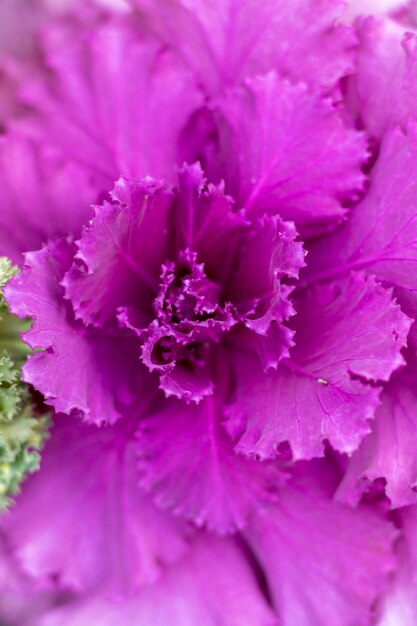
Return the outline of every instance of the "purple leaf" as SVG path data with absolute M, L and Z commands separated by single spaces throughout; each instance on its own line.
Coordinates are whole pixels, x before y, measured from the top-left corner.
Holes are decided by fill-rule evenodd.
M 209 92 L 215 93 L 225 87 L 237 84 L 247 77 L 277 69 L 294 80 L 303 80 L 326 88 L 333 87 L 339 79 L 352 70 L 355 39 L 353 31 L 345 26 L 334 24 L 345 8 L 342 2 L 330 0 L 292 0 L 291 9 L 285 0 L 264 0 L 261 4 L 256 0 L 216 0 L 209 2 L 202 0 L 159 0 L 156 6 L 152 0 L 130 0 L 143 12 L 143 16 L 151 30 L 174 47 L 203 83 Z
M 19 275 L 12 280 L 5 289 L 11 310 L 18 316 L 35 318 L 32 328 L 24 334 L 24 341 L 34 350 L 41 350 L 30 356 L 23 369 L 24 380 L 32 385 L 42 393 L 46 401 L 58 412 L 79 414 L 89 421 L 99 424 L 105 422 L 112 423 L 121 417 L 123 409 L 132 405 L 143 386 L 143 372 L 139 360 L 139 346 L 127 332 L 122 330 L 97 332 L 93 329 L 87 329 L 75 320 L 70 306 L 64 299 L 64 291 L 60 283 L 64 274 L 69 268 L 74 252 L 74 245 L 63 240 L 51 243 L 37 252 L 25 255 L 25 264 Z
M 112 203 L 107 202 L 95 208 L 95 216 L 90 225 L 85 228 L 81 238 L 77 243 L 78 250 L 72 267 L 62 281 L 68 298 L 74 307 L 76 317 L 85 323 L 101 327 L 116 321 L 118 307 L 134 305 L 148 322 L 152 319 L 152 302 L 156 295 L 161 267 L 168 254 L 168 217 L 173 196 L 163 184 L 152 179 L 145 179 L 141 181 L 120 179 L 112 192 Z
M 390 130 L 385 136 L 377 162 L 372 172 L 370 187 L 364 200 L 355 208 L 347 222 L 331 235 L 313 244 L 309 253 L 309 262 L 305 283 L 311 283 L 327 280 L 346 274 L 352 269 L 360 269 L 377 277 L 380 281 L 404 290 L 415 300 L 415 293 L 417 289 L 417 205 L 416 201 L 417 187 L 417 125 L 411 122 L 406 133 L 397 128 Z
M 363 440 L 359 448 L 348 461 L 347 468 L 337 494 L 339 500 L 353 505 L 357 503 L 372 481 L 384 478 L 386 495 L 390 499 L 392 507 L 401 507 L 417 503 L 417 461 L 415 453 L 417 442 L 417 399 L 416 382 L 417 378 L 416 365 L 413 363 L 394 374 L 381 396 L 381 406 L 377 409 L 371 433 Z
M 284 325 L 295 312 L 290 299 L 293 287 L 283 281 L 295 282 L 300 268 L 304 266 L 304 253 L 302 243 L 295 241 L 297 234 L 293 224 L 282 220 L 277 216 L 271 217 L 265 216 L 254 221 L 251 228 L 242 240 L 237 261 L 233 272 L 227 283 L 226 298 L 235 304 L 241 320 L 251 334 L 250 341 L 258 352 L 265 369 L 276 368 L 281 358 L 289 356 L 289 349 L 293 344 L 293 331 Z M 243 341 L 244 337 L 241 332 L 236 341 Z
M 177 515 L 190 519 L 199 526 L 203 526 L 222 534 L 244 527 L 248 514 L 264 503 L 272 501 L 283 479 L 278 470 L 269 464 L 250 461 L 234 453 L 233 445 L 222 424 L 222 400 L 215 396 L 206 399 L 197 406 L 185 404 L 176 400 L 167 401 L 162 411 L 141 422 L 137 436 L 138 452 L 140 459 L 141 486 L 153 495 L 155 502 L 162 508 L 171 510 Z
M 311 464 L 304 466 L 304 474 L 307 480 L 298 480 L 281 492 L 277 505 L 261 511 L 255 516 L 245 532 L 245 536 L 266 574 L 274 607 L 279 613 L 281 626 L 322 626 L 326 625 L 351 626 L 368 626 L 373 605 L 380 595 L 387 587 L 389 576 L 395 568 L 396 562 L 393 552 L 393 542 L 397 534 L 393 526 L 374 512 L 365 508 L 355 510 L 333 503 L 329 489 L 314 484 L 315 466 Z M 322 470 L 326 481 L 329 472 L 329 467 Z
M 389 127 L 398 124 L 407 125 L 408 118 L 416 116 L 416 83 L 417 61 L 416 46 L 417 38 L 409 32 L 404 35 L 404 29 L 391 20 L 380 20 L 370 17 L 357 22 L 356 27 L 359 38 L 356 72 L 348 77 L 346 99 L 349 107 L 354 116 L 373 138 L 379 141 L 383 138 Z
M 274 457 L 278 444 L 288 441 L 295 459 L 306 459 L 323 454 L 323 440 L 327 439 L 335 449 L 349 453 L 353 452 L 369 429 L 368 420 L 372 418 L 379 401 L 379 389 L 375 382 L 388 379 L 392 372 L 404 362 L 399 350 L 404 346 L 411 321 L 392 300 L 390 291 L 384 289 L 372 279 L 359 274 L 351 274 L 346 282 L 318 287 L 302 296 L 298 304 L 294 324 L 296 343 L 290 358 L 282 360 L 277 370 L 266 375 L 253 357 L 235 354 L 237 384 L 235 398 L 228 410 L 230 423 L 228 431 L 242 435 L 236 446 L 237 451 L 266 458 Z
M 187 548 L 186 527 L 157 510 L 137 485 L 133 435 L 135 420 L 129 419 L 119 422 L 116 427 L 100 427 L 85 424 L 73 418 L 58 416 L 43 454 L 42 469 L 27 481 L 16 505 L 2 520 L 2 527 L 14 552 L 25 571 L 36 577 L 47 586 L 69 587 L 79 591 L 94 591 L 99 586 L 105 586 L 108 594 L 116 595 L 136 590 L 146 583 L 154 582 L 162 574 L 164 567 L 182 558 Z
M 7 256 L 17 263 L 21 263 L 24 252 L 38 248 L 52 237 L 70 234 L 79 236 L 83 223 L 93 214 L 90 205 L 96 198 L 97 193 L 83 168 L 69 161 L 66 157 L 47 147 L 25 139 L 16 134 L 10 134 L 0 139 L 0 255 Z
M 214 176 L 226 178 L 226 190 L 234 195 L 238 207 L 244 207 L 250 216 L 261 216 L 265 213 L 281 215 L 284 219 L 293 221 L 301 234 L 307 236 L 323 232 L 344 218 L 346 210 L 341 203 L 354 197 L 363 185 L 365 179 L 360 167 L 367 158 L 366 141 L 362 134 L 346 126 L 342 111 L 315 91 L 311 91 L 303 84 L 294 85 L 272 72 L 264 76 L 247 81 L 246 85 L 221 97 L 216 108 L 220 139 L 220 153 L 213 158 L 212 169 Z
M 278 626 L 277 619 L 259 590 L 257 582 L 243 552 L 232 539 L 223 539 L 202 535 L 196 540 L 186 556 L 176 565 L 169 568 L 157 584 L 144 586 L 137 595 L 125 598 L 122 602 L 116 602 L 106 599 L 101 592 L 92 594 L 66 606 L 57 607 L 44 617 L 39 626 L 97 626 L 111 626 L 129 624 L 139 624 L 143 626 L 165 626 L 170 623 L 186 626 L 228 626 L 232 623 L 241 626 Z
M 192 112 L 201 105 L 202 99 L 194 78 L 177 57 L 162 44 L 139 37 L 134 22 L 116 18 L 104 24 L 93 22 L 90 28 L 75 26 L 69 20 L 64 24 L 50 26 L 44 34 L 43 47 L 49 71 L 26 83 L 22 98 L 33 112 L 18 124 L 27 133 L 53 145 L 88 171 L 103 190 L 110 190 L 113 182 L 121 176 L 140 177 L 150 174 L 156 177 L 174 178 L 181 132 Z

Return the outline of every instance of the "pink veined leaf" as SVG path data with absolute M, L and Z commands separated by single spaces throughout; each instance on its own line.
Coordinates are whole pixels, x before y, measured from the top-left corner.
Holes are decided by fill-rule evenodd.
M 64 290 L 60 283 L 65 272 L 69 269 L 75 250 L 74 245 L 65 240 L 59 240 L 49 244 L 37 252 L 26 254 L 24 268 L 5 288 L 10 309 L 19 317 L 31 317 L 35 320 L 30 330 L 24 334 L 23 340 L 34 350 L 41 350 L 30 356 L 23 368 L 23 378 L 43 394 L 46 401 L 56 412 L 75 413 L 96 424 L 115 422 L 121 417 L 123 410 L 132 405 L 143 386 L 143 369 L 138 360 L 139 347 L 133 338 L 126 331 L 117 329 L 97 334 L 94 329 L 87 329 L 75 320 L 70 306 L 64 299 Z
M 393 508 L 401 507 L 417 503 L 417 462 L 415 452 L 417 437 L 417 415 L 416 366 L 413 362 L 395 373 L 381 395 L 381 406 L 377 409 L 371 432 L 362 442 L 359 448 L 348 461 L 347 468 L 337 492 L 337 496 L 340 501 L 355 505 L 373 481 L 380 479 L 385 480 L 385 491 Z
M 82 598 L 77 602 L 62 605 L 51 611 L 40 621 L 39 626 L 89 626 L 93 623 L 97 626 L 114 626 L 118 624 L 139 624 L 143 626 L 165 626 L 170 623 L 186 626 L 228 626 L 232 623 L 241 626 L 278 626 L 278 621 L 259 589 L 257 582 L 243 551 L 232 539 L 221 539 L 203 534 L 196 539 L 187 554 L 177 564 L 166 569 L 164 575 L 156 584 L 144 586 L 138 593 L 119 602 L 106 599 L 100 591 Z
M 221 534 L 229 533 L 244 527 L 248 515 L 260 505 L 274 500 L 278 488 L 285 478 L 277 468 L 267 463 L 258 463 L 244 458 L 233 451 L 233 443 L 222 425 L 222 400 L 216 395 L 204 400 L 197 406 L 174 400 L 166 401 L 163 410 L 139 423 L 137 438 L 137 450 L 139 458 L 140 485 L 150 493 L 161 508 L 172 510 L 174 514 L 190 519 L 198 525 Z
M 377 19 L 370 17 L 359 21 L 356 25 L 359 41 L 356 72 L 348 77 L 346 99 L 347 105 L 354 117 L 364 127 L 374 140 L 381 141 L 390 126 L 398 124 L 406 126 L 410 117 L 415 119 L 416 109 L 416 74 L 417 70 L 416 37 L 410 33 L 403 34 L 405 30 L 389 19 Z
M 352 29 L 335 23 L 344 10 L 343 2 L 328 0 L 293 0 L 290 6 L 285 0 L 266 0 L 261 4 L 255 0 L 216 0 L 209 2 L 202 0 L 160 0 L 157 5 L 151 0 L 130 0 L 131 4 L 137 7 L 151 30 L 175 48 L 185 61 L 194 71 L 209 93 L 214 94 L 225 88 L 238 84 L 245 78 L 276 69 L 293 80 L 303 80 L 327 89 L 333 87 L 341 77 L 352 71 L 354 50 L 356 38 Z
M 265 216 L 254 220 L 250 229 L 241 243 L 238 257 L 226 289 L 226 298 L 235 303 L 241 320 L 249 333 L 237 333 L 234 340 L 237 345 L 245 340 L 257 350 L 265 370 L 276 367 L 281 359 L 289 356 L 289 349 L 293 344 L 293 331 L 286 323 L 296 313 L 290 298 L 300 269 L 305 265 L 303 244 L 297 240 L 297 233 L 292 222 L 285 222 L 278 216 Z
M 200 165 L 198 163 L 191 165 L 184 164 L 179 171 L 178 191 L 172 218 L 172 225 L 175 235 L 175 244 L 178 250 L 189 249 L 197 252 L 199 259 L 204 262 L 205 270 L 219 282 L 225 279 L 230 271 L 236 255 L 236 246 L 247 222 L 242 213 L 236 211 L 234 200 L 224 192 L 224 184 L 214 185 L 209 183 Z
M 86 169 L 99 189 L 110 190 L 114 181 L 121 176 L 137 178 L 149 175 L 174 179 L 181 132 L 192 112 L 202 104 L 202 98 L 192 74 L 167 47 L 155 40 L 141 38 L 134 25 L 127 16 L 110 19 L 104 24 L 94 22 L 88 27 L 70 22 L 49 27 L 45 32 L 43 46 L 49 73 L 42 73 L 26 83 L 21 100 L 31 108 L 31 113 L 18 123 L 22 131 L 54 146 L 75 162 Z
M 219 153 L 208 159 L 214 178 L 225 178 L 227 191 L 234 196 L 238 207 L 245 207 L 249 217 L 278 214 L 284 219 L 293 221 L 301 235 L 310 236 L 325 232 L 345 217 L 346 213 L 343 203 L 356 197 L 366 179 L 360 168 L 368 157 L 365 136 L 346 125 L 343 111 L 317 91 L 309 89 L 305 84 L 293 84 L 272 72 L 264 76 L 247 81 L 243 87 L 230 91 L 218 99 L 215 110 L 220 139 Z
M 157 292 L 161 266 L 168 256 L 168 219 L 173 194 L 160 182 L 152 179 L 134 180 L 119 179 L 112 192 L 112 202 L 106 202 L 95 208 L 95 217 L 83 231 L 82 236 L 76 243 L 78 249 L 71 269 L 66 273 L 62 283 L 65 288 L 65 295 L 72 303 L 76 317 L 85 323 L 100 327 L 115 323 L 118 307 L 135 305 L 149 323 L 153 315 L 151 306 Z
M 289 359 L 283 359 L 276 371 L 265 374 L 253 356 L 237 352 L 235 356 L 236 380 L 235 397 L 228 409 L 227 429 L 237 438 L 236 450 L 242 453 L 267 458 L 273 457 L 280 443 L 289 442 L 295 459 L 306 459 L 323 455 L 323 441 L 327 439 L 336 450 L 352 453 L 370 429 L 368 421 L 372 418 L 379 403 L 380 386 L 371 383 L 387 380 L 393 371 L 404 362 L 400 352 L 405 343 L 411 321 L 392 300 L 391 292 L 381 287 L 374 279 L 353 273 L 343 283 L 320 286 L 302 295 L 296 306 L 298 312 L 293 324 L 296 340 Z
M 263 510 L 254 515 L 244 534 L 266 574 L 273 604 L 279 615 L 282 626 L 321 626 L 325 625 L 351 626 L 367 626 L 376 601 L 388 586 L 389 578 L 396 566 L 393 544 L 397 536 L 396 529 L 374 511 L 362 507 L 355 510 L 333 503 L 331 490 L 322 484 L 328 482 L 329 467 L 318 467 L 312 462 L 302 465 L 296 473 L 302 475 L 282 491 L 276 505 Z
M 369 189 L 363 201 L 355 208 L 346 223 L 329 236 L 312 244 L 308 257 L 309 264 L 301 283 L 310 284 L 345 275 L 352 269 L 361 269 L 387 284 L 395 287 L 401 304 L 409 299 L 415 303 L 415 294 L 417 290 L 416 268 L 417 258 L 417 206 L 415 201 L 417 190 L 417 125 L 413 122 L 408 125 L 407 133 L 397 128 L 391 129 L 385 136 L 377 162 L 372 172 Z M 404 310 L 409 311 L 409 303 Z
M 23 253 L 29 250 L 36 249 L 52 237 L 66 235 L 70 233 L 76 236 L 80 235 L 82 224 L 93 214 L 90 205 L 96 198 L 97 193 L 83 168 L 72 162 L 52 149 L 24 138 L 13 132 L 1 138 L 0 145 L 0 255 L 7 256 L 17 263 L 21 263 Z M 73 193 L 75 187 L 77 192 Z
M 187 527 L 158 510 L 138 486 L 133 437 L 135 420 L 121 420 L 116 427 L 88 425 L 75 418 L 60 415 L 55 418 L 55 423 L 43 454 L 41 470 L 33 475 L 25 484 L 16 504 L 2 519 L 2 530 L 24 571 L 33 576 L 47 587 L 70 588 L 80 592 L 93 592 L 101 585 L 113 597 L 135 591 L 146 583 L 155 582 L 167 566 L 180 559 L 187 552 Z

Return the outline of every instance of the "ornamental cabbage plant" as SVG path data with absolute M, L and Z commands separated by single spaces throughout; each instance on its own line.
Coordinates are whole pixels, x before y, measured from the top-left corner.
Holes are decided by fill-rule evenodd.
M 58 11 L 39 8 L 39 25 L 32 24 L 31 54 L 4 53 L 0 59 L 7 103 L 0 143 L 0 253 L 3 257 L 2 306 L 13 323 L 13 345 L 19 345 L 19 361 L 0 356 L 0 503 L 5 500 L 0 520 L 0 623 L 5 626 L 415 626 L 417 622 L 417 270 L 417 13 L 412 2 L 381 17 L 357 17 L 337 0 L 134 0 L 116 3 L 70 3 Z M 1 454 L 9 452 L 6 424 L 19 446 L 3 464 Z M 15 410 L 6 412 L 11 389 Z

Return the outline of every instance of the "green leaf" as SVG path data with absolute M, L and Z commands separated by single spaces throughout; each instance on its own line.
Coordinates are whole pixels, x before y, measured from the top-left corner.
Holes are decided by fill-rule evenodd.
M 30 350 L 20 339 L 19 333 L 29 329 L 30 321 L 21 320 L 10 314 L 3 296 L 3 287 L 18 271 L 7 258 L 0 257 L 0 510 L 6 508 L 11 501 L 10 497 L 18 492 L 21 483 L 28 474 L 38 469 L 40 462 L 40 451 L 48 433 L 49 417 L 42 408 L 37 407 L 32 397 L 29 387 L 21 379 L 21 367 Z

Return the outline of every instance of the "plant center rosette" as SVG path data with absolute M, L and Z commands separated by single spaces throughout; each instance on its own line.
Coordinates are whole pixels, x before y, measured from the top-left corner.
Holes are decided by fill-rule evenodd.
M 167 397 L 173 396 L 187 403 L 198 404 L 205 398 L 219 393 L 226 401 L 234 373 L 228 366 L 228 353 L 239 345 L 256 353 L 265 370 L 276 368 L 280 359 L 289 355 L 293 331 L 285 325 L 294 311 L 290 302 L 291 284 L 303 263 L 304 254 L 292 223 L 286 223 L 277 216 L 259 218 L 253 224 L 246 220 L 243 212 L 235 210 L 233 200 L 224 193 L 222 186 L 207 184 L 200 166 L 186 166 L 180 171 L 178 188 L 170 188 L 152 179 L 135 180 L 119 179 L 111 195 L 111 199 L 96 208 L 95 217 L 75 245 L 62 240 L 53 244 L 60 257 L 65 254 L 69 268 L 59 258 L 60 272 L 58 282 L 67 303 L 67 319 L 74 329 L 82 327 L 85 336 L 91 335 L 96 343 L 111 341 L 136 345 L 138 367 L 144 377 L 147 370 Z M 125 394 L 115 394 L 115 411 L 136 395 L 126 374 Z M 85 407 L 81 405 L 72 408 L 85 413 Z M 52 391 L 44 389 L 49 398 Z
M 351 272 L 327 284 L 313 286 L 297 280 L 305 255 L 294 224 L 275 214 L 246 215 L 224 191 L 224 184 L 207 183 L 200 165 L 182 166 L 175 187 L 153 179 L 120 179 L 75 243 L 70 239 L 55 239 L 37 252 L 27 254 L 23 270 L 6 288 L 8 300 L 15 314 L 33 316 L 34 323 L 24 340 L 36 351 L 24 366 L 24 378 L 38 389 L 55 411 L 78 416 L 93 424 L 122 423 L 120 445 L 127 446 L 126 431 L 134 434 L 139 484 L 154 497 L 157 504 L 222 534 L 244 527 L 248 516 L 261 503 L 271 503 L 285 480 L 284 466 L 275 459 L 281 446 L 289 444 L 293 458 L 304 459 L 322 455 L 325 438 L 339 451 L 352 452 L 369 429 L 368 421 L 379 402 L 380 385 L 402 361 L 400 352 L 411 323 L 392 299 L 391 292 L 363 273 Z M 389 325 L 393 333 L 380 332 Z
M 250 353 L 264 373 L 277 369 L 280 359 L 288 358 L 294 332 L 286 323 L 294 313 L 290 298 L 293 282 L 304 263 L 304 252 L 293 224 L 275 216 L 263 216 L 250 222 L 220 185 L 208 184 L 199 165 L 183 166 L 178 175 L 178 186 L 170 187 L 153 179 L 119 179 L 108 199 L 95 209 L 95 215 L 75 244 L 71 239 L 55 239 L 39 251 L 28 254 L 22 272 L 8 287 L 8 297 L 17 313 L 30 309 L 35 321 L 24 340 L 42 350 L 31 356 L 24 369 L 24 378 L 32 381 L 57 412 L 65 412 L 97 424 L 127 420 L 137 431 L 139 465 L 144 487 L 153 492 L 155 482 L 152 447 L 158 438 L 175 457 L 178 451 L 169 429 L 175 424 L 175 438 L 184 434 L 181 423 L 192 439 L 195 427 L 202 445 L 216 451 L 222 464 L 224 454 L 233 465 L 233 472 L 227 471 L 227 481 L 235 480 L 243 467 L 254 474 L 238 508 L 224 490 L 222 507 L 203 493 L 190 505 L 182 494 L 169 508 L 185 507 L 184 515 L 223 532 L 242 525 L 249 509 L 260 498 L 269 501 L 281 482 L 276 468 L 246 460 L 233 452 L 233 419 L 228 434 L 225 422 L 236 384 L 235 354 Z M 211 462 L 206 450 L 194 450 L 192 463 L 187 470 L 190 480 L 193 462 Z M 157 499 L 173 491 L 160 480 Z M 211 474 L 203 466 L 199 470 L 210 490 Z M 29 280 L 33 296 L 28 297 Z
M 216 388 L 227 394 L 227 347 L 240 341 L 254 347 L 266 368 L 276 366 L 280 357 L 287 356 L 293 332 L 283 325 L 293 312 L 288 297 L 291 291 L 290 284 L 280 284 L 297 276 L 303 257 L 301 244 L 295 241 L 296 233 L 293 224 L 285 224 L 281 219 L 264 217 L 254 226 L 245 220 L 243 213 L 234 211 L 233 201 L 223 193 L 222 188 L 206 184 L 200 167 L 184 167 L 180 174 L 179 188 L 174 193 L 150 183 L 120 181 L 113 195 L 114 204 L 111 210 L 118 212 L 117 222 L 128 221 L 134 226 L 125 229 L 132 241 L 119 241 L 121 270 L 132 274 L 131 290 L 141 295 L 136 304 L 126 294 L 117 309 L 118 324 L 133 331 L 141 340 L 141 360 L 149 371 L 158 373 L 160 387 L 167 397 L 174 396 L 184 401 L 198 403 L 204 398 L 216 393 Z M 91 277 L 82 265 L 72 271 L 64 281 L 70 297 L 76 296 L 78 309 L 92 304 L 81 295 Z M 143 257 L 144 241 L 148 237 L 146 221 L 154 221 L 159 229 L 159 253 L 149 265 L 150 256 Z M 249 274 L 252 263 L 257 270 L 257 274 Z M 262 235 L 261 240 L 255 240 L 258 230 Z

